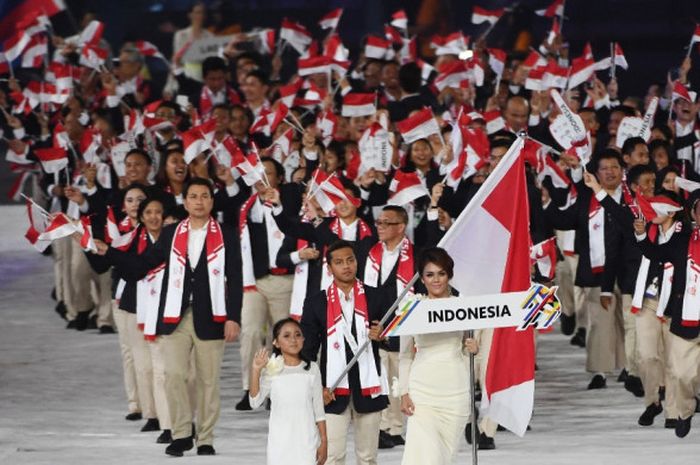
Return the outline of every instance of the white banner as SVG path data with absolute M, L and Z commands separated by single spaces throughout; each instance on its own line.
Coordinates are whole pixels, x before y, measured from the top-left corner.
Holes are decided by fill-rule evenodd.
M 560 312 L 560 305 L 555 294 L 557 287 L 549 288 L 535 283 L 528 291 L 477 296 L 434 299 L 415 297 L 403 302 L 395 317 L 385 330 L 383 335 L 392 336 L 422 334 L 504 327 L 517 327 L 522 330 L 531 325 L 541 329 L 546 329 L 558 319 Z
M 201 62 L 206 58 L 210 56 L 218 56 L 220 47 L 225 47 L 232 39 L 235 35 L 228 35 L 224 36 L 217 36 L 198 39 L 191 44 L 181 59 L 183 63 L 196 63 Z
M 377 130 L 373 135 L 369 135 L 369 129 L 360 140 L 358 146 L 361 156 L 361 167 L 359 172 L 363 173 L 372 168 L 378 171 L 384 172 L 388 172 L 391 168 L 393 149 L 389 132 L 383 128 Z

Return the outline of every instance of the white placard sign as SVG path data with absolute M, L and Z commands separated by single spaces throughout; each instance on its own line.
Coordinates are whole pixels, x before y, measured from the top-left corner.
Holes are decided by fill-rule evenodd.
M 201 62 L 206 58 L 210 56 L 217 56 L 221 47 L 225 47 L 232 39 L 235 35 L 227 35 L 225 36 L 217 36 L 198 39 L 189 46 L 182 58 L 182 63 L 196 63 Z
M 127 154 L 131 149 L 131 148 L 128 142 L 120 142 L 112 147 L 110 152 L 110 156 L 112 161 L 112 165 L 118 177 L 122 177 L 126 175 L 125 160 Z
M 359 142 L 358 146 L 361 157 L 361 165 L 360 172 L 363 173 L 372 168 L 378 171 L 384 172 L 388 172 L 391 167 L 393 149 L 389 133 L 384 127 L 376 130 L 374 134 L 370 135 L 371 130 L 367 129 Z

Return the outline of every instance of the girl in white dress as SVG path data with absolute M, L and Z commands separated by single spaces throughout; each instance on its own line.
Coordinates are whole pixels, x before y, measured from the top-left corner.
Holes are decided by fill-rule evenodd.
M 453 461 L 470 414 L 470 387 L 472 383 L 468 368 L 468 357 L 464 352 L 476 353 L 478 344 L 472 339 L 465 339 L 464 331 L 410 336 L 401 336 L 401 345 L 399 357 L 399 381 L 402 412 L 408 416 L 406 444 L 401 465 L 449 465 Z M 451 296 L 450 281 L 453 271 L 453 261 L 442 248 L 430 248 L 423 252 L 418 263 L 418 272 L 428 292 L 427 298 L 442 298 Z
M 262 349 L 257 352 L 252 364 L 250 382 L 250 404 L 253 409 L 260 407 L 268 396 L 271 400 L 271 408 L 267 449 L 267 465 L 324 465 L 327 455 L 327 440 L 321 374 L 317 364 L 304 359 L 301 355 L 304 340 L 299 322 L 291 318 L 278 321 L 273 328 L 273 357 L 269 357 L 266 349 Z

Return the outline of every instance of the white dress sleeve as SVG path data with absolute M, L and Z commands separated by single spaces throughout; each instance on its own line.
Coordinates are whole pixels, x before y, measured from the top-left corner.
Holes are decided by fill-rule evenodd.
M 411 368 L 415 354 L 415 344 L 413 336 L 400 336 L 399 365 L 399 396 L 402 396 L 408 393 L 408 387 Z
M 312 361 L 310 369 L 313 373 L 312 390 L 312 399 L 315 422 L 326 421 L 323 397 L 323 390 L 321 374 L 317 364 Z
M 271 379 L 267 375 L 267 370 L 263 368 L 259 385 L 259 391 L 257 395 L 253 396 L 249 395 L 249 399 L 250 405 L 252 409 L 256 409 L 263 405 L 264 401 L 268 398 L 271 388 Z

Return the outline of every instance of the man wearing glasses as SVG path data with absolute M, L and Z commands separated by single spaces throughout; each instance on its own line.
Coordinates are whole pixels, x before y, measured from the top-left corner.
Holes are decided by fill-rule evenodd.
M 414 272 L 414 246 L 405 234 L 408 221 L 407 212 L 400 206 L 388 205 L 383 208 L 375 223 L 379 241 L 371 248 L 365 264 L 363 280 L 366 286 L 378 288 L 384 291 L 388 300 L 394 300 L 404 289 L 413 276 Z M 382 413 L 379 438 L 379 448 L 389 448 L 406 443 L 402 437 L 403 429 L 403 418 L 400 408 L 399 398 L 389 397 L 390 405 Z M 381 360 L 390 382 L 394 377 L 398 378 L 399 350 L 399 337 L 391 337 L 381 342 L 379 351 Z

